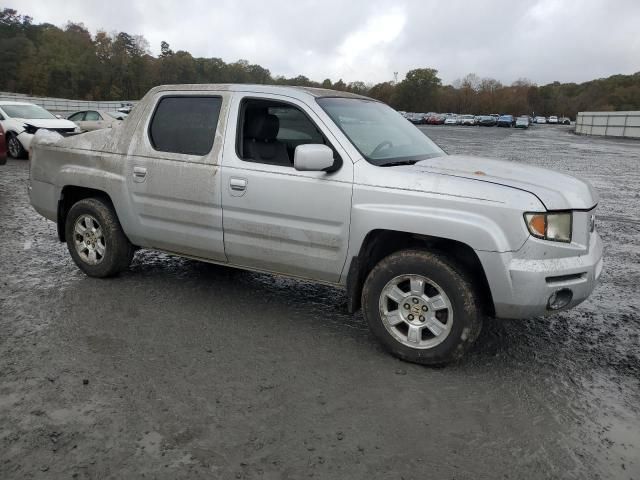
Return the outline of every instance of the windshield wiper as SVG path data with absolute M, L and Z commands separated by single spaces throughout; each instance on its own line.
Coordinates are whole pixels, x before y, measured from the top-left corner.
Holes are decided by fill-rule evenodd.
M 402 161 L 396 161 L 385 163 L 379 165 L 377 166 L 385 167 L 398 166 L 409 165 L 413 165 L 418 162 L 416 161 L 418 160 L 406 160 Z

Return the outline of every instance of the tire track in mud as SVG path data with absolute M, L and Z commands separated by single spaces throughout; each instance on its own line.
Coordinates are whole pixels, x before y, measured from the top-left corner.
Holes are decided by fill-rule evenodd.
M 571 135 L 566 129 L 543 126 L 526 131 L 461 127 L 423 129 L 452 153 L 475 154 L 525 162 L 594 179 L 601 194 L 600 230 L 607 250 L 601 283 L 588 300 L 575 309 L 554 316 L 517 321 L 487 321 L 478 343 L 462 363 L 443 369 L 427 369 L 393 360 L 374 342 L 361 315 L 349 316 L 340 309 L 345 294 L 330 287 L 209 265 L 150 251 L 139 251 L 130 272 L 108 282 L 85 278 L 73 265 L 64 246 L 56 242 L 55 226 L 39 217 L 29 205 L 26 193 L 28 162 L 13 162 L 0 168 L 0 266 L 2 286 L 0 293 L 0 478 L 133 477 L 179 478 L 208 477 L 278 478 L 286 466 L 293 479 L 313 473 L 319 478 L 413 478 L 428 475 L 429 460 L 447 449 L 447 461 L 436 465 L 441 478 L 640 478 L 640 341 L 640 253 L 638 221 L 640 180 L 634 173 L 640 164 L 639 145 Z
M 596 215 L 596 222 L 604 221 L 609 222 L 622 223 L 636 225 L 640 225 L 640 219 L 636 219 L 632 218 L 616 216 L 612 215 Z

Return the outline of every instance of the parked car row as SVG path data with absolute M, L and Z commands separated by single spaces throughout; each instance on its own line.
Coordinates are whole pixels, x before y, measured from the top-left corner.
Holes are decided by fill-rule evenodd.
M 73 113 L 66 120 L 54 114 L 39 106 L 28 102 L 20 102 L 0 101 L 0 164 L 6 163 L 6 153 L 13 158 L 26 158 L 34 135 L 40 129 L 52 130 L 65 135 L 113 127 L 120 124 L 127 114 L 117 111 L 88 110 Z
M 549 117 L 540 116 L 532 117 L 524 115 L 516 118 L 515 116 L 506 114 L 475 115 L 467 114 L 461 115 L 453 113 L 435 113 L 431 112 L 427 113 L 399 112 L 412 123 L 417 124 L 443 125 L 484 126 L 495 126 L 528 128 L 528 126 L 534 123 L 539 124 L 557 124 L 570 125 L 571 121 L 568 117 L 549 116 Z M 520 120 L 520 125 L 517 125 L 518 118 L 527 119 L 526 126 L 524 120 Z
M 7 159 L 7 155 L 6 138 L 4 134 L 4 132 L 1 122 L 0 124 L 0 165 L 2 165 L 6 164 Z

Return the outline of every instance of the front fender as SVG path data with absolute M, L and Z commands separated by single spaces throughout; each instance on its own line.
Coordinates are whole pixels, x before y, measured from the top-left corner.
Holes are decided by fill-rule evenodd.
M 378 204 L 364 204 L 353 208 L 352 221 L 354 241 L 361 244 L 368 233 L 373 230 L 382 229 L 454 240 L 465 244 L 476 250 L 487 251 L 504 252 L 518 249 L 526 240 L 528 233 L 519 227 L 514 231 L 506 232 L 500 224 L 484 215 L 448 208 L 409 206 L 400 207 Z
M 535 197 L 525 192 L 513 190 L 509 192 L 511 197 L 502 201 L 450 194 L 450 195 L 374 187 L 357 186 L 354 190 L 347 267 L 353 258 L 358 256 L 367 235 L 374 230 L 385 230 L 457 241 L 466 245 L 477 251 L 504 252 L 517 251 L 525 242 L 529 235 L 522 216 L 523 211 L 530 209 L 543 208 Z M 346 269 L 341 280 L 346 281 Z

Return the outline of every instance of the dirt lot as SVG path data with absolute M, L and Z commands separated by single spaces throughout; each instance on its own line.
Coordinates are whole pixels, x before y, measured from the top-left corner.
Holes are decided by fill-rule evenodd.
M 361 316 L 348 316 L 340 309 L 344 294 L 331 288 L 224 268 L 145 251 L 138 252 L 131 271 L 113 280 L 86 278 L 73 264 L 64 246 L 56 241 L 55 226 L 38 216 L 29 206 L 26 192 L 28 161 L 10 161 L 0 171 L 0 478 L 127 478 L 361 479 L 640 478 L 640 142 L 574 136 L 566 127 L 537 126 L 527 131 L 494 128 L 433 126 L 422 129 L 451 153 L 471 153 L 545 166 L 589 179 L 601 193 L 598 226 L 606 245 L 606 261 L 601 284 L 589 300 L 571 312 L 525 321 L 489 321 L 474 350 L 461 364 L 437 370 L 403 363 L 385 354 L 370 335 Z

